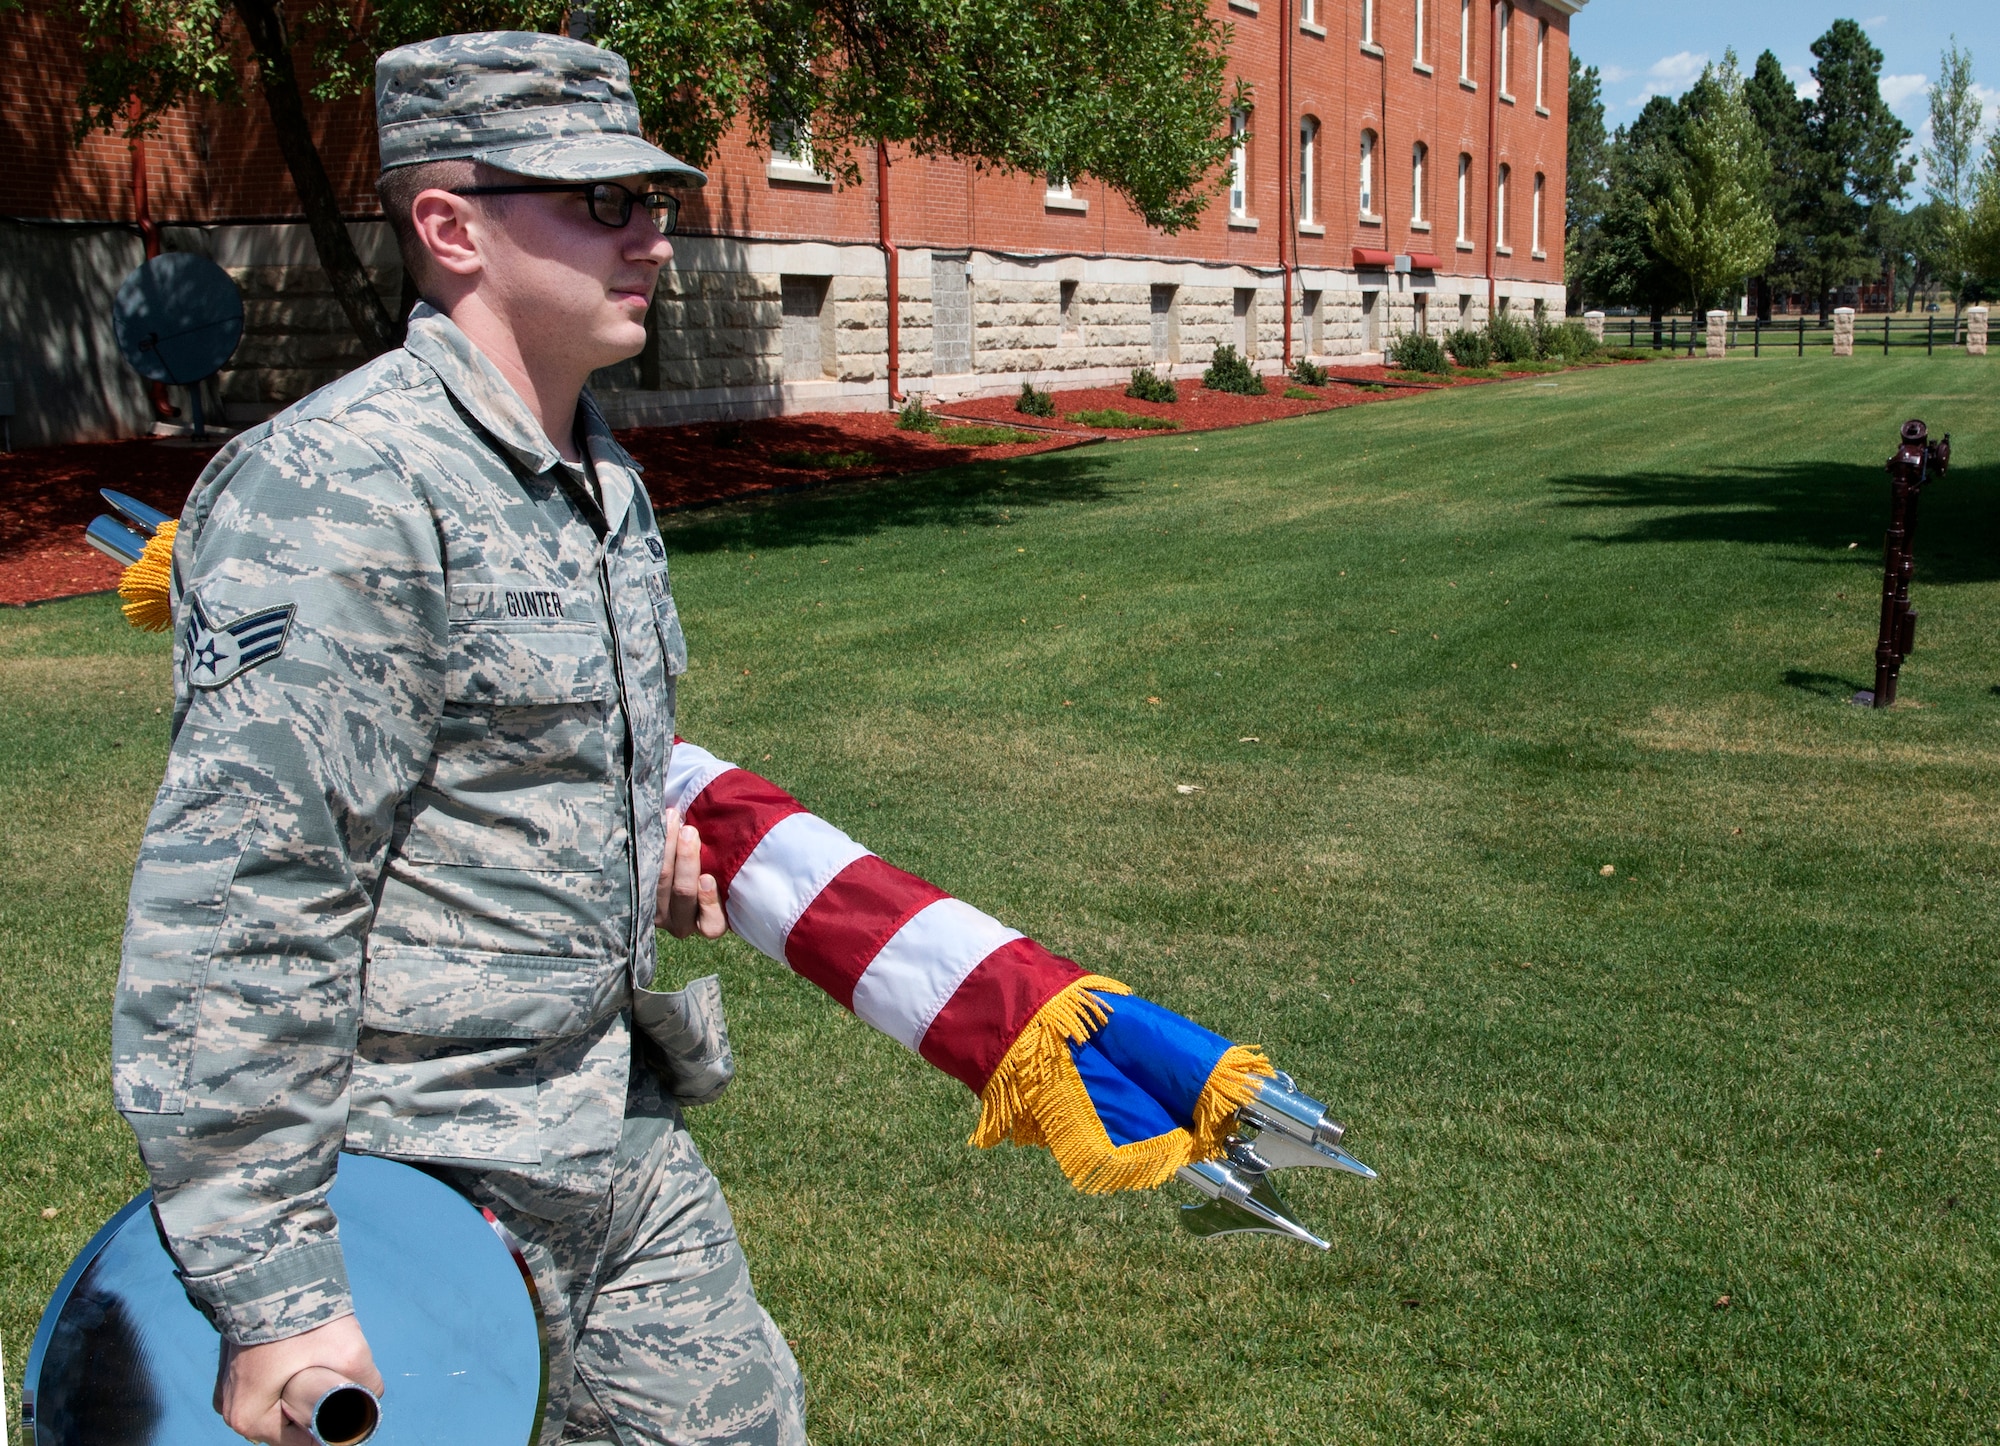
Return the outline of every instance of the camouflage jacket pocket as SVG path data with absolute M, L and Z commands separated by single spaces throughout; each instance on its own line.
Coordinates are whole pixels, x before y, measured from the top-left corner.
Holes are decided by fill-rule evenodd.
M 411 823 L 400 853 L 410 863 L 547 872 L 597 872 L 603 868 L 616 800 L 613 773 L 616 763 L 610 725 L 617 706 L 616 672 L 597 625 L 587 621 L 453 619 L 446 698 L 429 770 L 412 797 Z
M 671 679 L 687 672 L 688 662 L 686 642 L 670 587 L 667 572 L 663 569 L 647 579 L 666 672 Z
M 160 790 L 146 828 L 131 891 L 113 1023 L 114 1093 L 117 1107 L 127 1112 L 169 1114 L 183 1110 L 211 953 L 226 912 L 229 890 L 246 847 L 252 799 L 211 790 L 165 787 Z
M 712 975 L 693 981 L 680 991 L 664 993 L 633 987 L 633 1017 L 647 1041 L 648 1061 L 671 1093 L 684 1105 L 709 1104 L 719 1097 L 734 1078 L 734 1063 L 722 1003 L 719 977 Z

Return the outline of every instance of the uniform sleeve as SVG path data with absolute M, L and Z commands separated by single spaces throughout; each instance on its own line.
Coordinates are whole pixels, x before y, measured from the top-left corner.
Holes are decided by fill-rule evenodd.
M 440 713 L 448 613 L 440 541 L 429 506 L 364 440 L 326 422 L 305 421 L 234 456 L 200 491 L 175 547 L 175 730 L 164 782 L 146 828 L 131 894 L 113 1023 L 114 1091 L 152 1178 L 157 1216 L 188 1293 L 229 1339 L 245 1344 L 285 1338 L 352 1312 L 336 1222 L 326 1202 L 343 1137 L 360 1006 L 363 946 L 400 807 L 425 770 Z

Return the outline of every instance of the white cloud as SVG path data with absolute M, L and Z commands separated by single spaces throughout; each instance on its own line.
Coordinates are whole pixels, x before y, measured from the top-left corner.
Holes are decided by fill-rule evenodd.
M 2000 124 L 2000 89 L 1974 84 L 1973 89 L 1975 97 L 1981 102 L 1986 119 L 1991 123 Z
M 1682 51 L 1654 62 L 1645 72 L 1648 82 L 1642 90 L 1625 102 L 1629 106 L 1639 106 L 1655 96 L 1674 96 L 1686 90 L 1700 75 L 1709 58 L 1706 53 Z
M 1818 82 L 1813 76 L 1809 67 L 1799 65 L 1786 67 L 1786 75 L 1793 80 L 1796 93 L 1801 100 L 1814 100 L 1819 92 Z
M 1616 84 L 1632 78 L 1634 72 L 1623 67 L 1617 66 L 1605 66 L 1600 68 L 1600 77 L 1605 83 Z
M 1880 92 L 1885 102 L 1893 109 L 1898 108 L 1911 99 L 1924 94 L 1929 84 L 1929 77 L 1920 74 L 1882 75 L 1879 84 Z

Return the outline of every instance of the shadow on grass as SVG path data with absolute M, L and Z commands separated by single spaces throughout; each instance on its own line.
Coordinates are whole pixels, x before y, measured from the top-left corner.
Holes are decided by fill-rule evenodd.
M 684 554 L 719 550 L 821 545 L 848 541 L 900 528 L 998 525 L 1004 513 L 1105 500 L 1114 490 L 1104 476 L 1114 464 L 1098 447 L 955 466 L 881 480 L 826 484 L 779 494 L 769 493 L 661 519 L 671 552 Z
M 1858 682 L 1830 674 L 1792 669 L 1785 672 L 1782 679 L 1786 686 L 1830 700 L 1848 702 L 1856 692 L 1871 687 L 1873 682 Z
M 1888 518 L 1890 483 L 1883 467 L 1815 461 L 1778 466 L 1604 475 L 1568 475 L 1551 478 L 1565 508 L 1643 513 L 1621 530 L 1579 534 L 1579 540 L 1612 544 L 1725 542 L 1795 547 L 1824 553 L 1827 561 L 1843 560 L 1879 573 L 1881 540 Z M 1941 585 L 2000 580 L 2000 465 L 1955 463 L 1947 475 L 1924 490 L 1916 534 L 1917 582 Z

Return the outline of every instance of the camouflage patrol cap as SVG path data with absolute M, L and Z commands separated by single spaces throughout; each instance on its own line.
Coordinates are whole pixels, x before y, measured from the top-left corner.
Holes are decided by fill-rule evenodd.
M 472 159 L 527 178 L 556 181 L 597 181 L 637 175 L 655 176 L 671 184 L 702 186 L 705 174 L 644 140 L 626 61 L 615 53 L 581 41 L 544 33 L 505 31 L 450 35 L 385 52 L 376 65 L 376 104 L 382 170 L 439 160 Z

